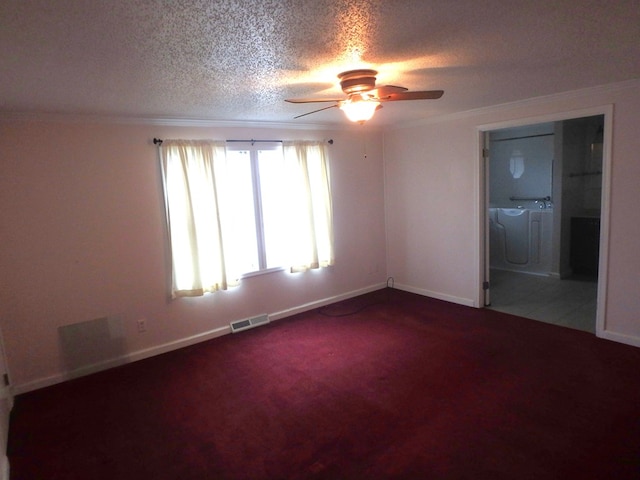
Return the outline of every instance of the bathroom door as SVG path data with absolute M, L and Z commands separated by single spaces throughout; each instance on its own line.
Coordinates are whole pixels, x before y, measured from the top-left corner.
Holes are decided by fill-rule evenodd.
M 490 137 L 489 132 L 484 132 L 482 136 L 482 167 L 484 183 L 484 188 L 481 190 L 484 192 L 483 205 L 481 216 L 482 229 L 484 240 L 483 245 L 484 265 L 482 289 L 483 289 L 483 304 L 486 308 L 491 305 L 490 278 L 490 223 L 489 216 L 490 194 L 490 157 Z
M 484 245 L 484 280 L 483 284 L 484 306 L 493 304 L 490 277 L 492 268 L 547 274 L 551 271 L 551 253 L 552 181 L 554 150 L 554 122 L 485 131 L 483 143 L 484 206 L 482 220 L 485 240 Z

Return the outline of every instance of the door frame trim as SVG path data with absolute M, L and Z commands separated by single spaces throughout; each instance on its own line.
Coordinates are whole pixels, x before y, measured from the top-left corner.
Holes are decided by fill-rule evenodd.
M 614 107 L 612 103 L 600 106 L 536 116 L 526 117 L 476 126 L 476 140 L 475 144 L 477 148 L 476 175 L 477 194 L 476 198 L 477 238 L 477 288 L 475 304 L 483 309 L 485 302 L 485 291 L 482 284 L 487 281 L 488 259 L 487 251 L 489 247 L 488 242 L 488 179 L 483 152 L 488 132 L 499 129 L 525 126 L 535 124 L 568 120 L 599 115 L 604 115 L 604 124 L 602 174 L 601 214 L 598 281 L 597 292 L 597 303 L 595 332 L 598 337 L 606 336 L 606 329 L 607 297 L 609 245 L 612 147 L 613 129 L 613 119 Z

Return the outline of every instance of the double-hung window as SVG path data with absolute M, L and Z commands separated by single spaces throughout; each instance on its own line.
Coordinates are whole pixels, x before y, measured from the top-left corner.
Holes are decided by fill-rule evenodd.
M 236 203 L 233 209 L 234 222 L 238 233 L 238 255 L 243 257 L 242 273 L 250 273 L 286 266 L 286 256 L 282 250 L 286 242 L 286 220 L 281 213 L 286 211 L 287 191 L 284 179 L 284 159 L 282 143 L 268 143 L 262 142 L 247 145 L 239 143 L 227 145 L 226 153 L 228 163 L 232 166 L 233 174 L 230 180 L 236 193 Z
M 330 265 L 333 261 L 332 212 L 328 163 L 325 144 L 318 142 L 277 142 L 231 143 L 208 141 L 166 140 L 160 148 L 165 192 L 167 220 L 172 259 L 172 296 L 198 295 L 237 284 L 243 275 L 283 267 L 295 272 Z

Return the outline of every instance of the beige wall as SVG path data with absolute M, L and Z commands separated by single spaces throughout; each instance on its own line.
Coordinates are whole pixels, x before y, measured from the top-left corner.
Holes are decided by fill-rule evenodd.
M 402 288 L 468 305 L 480 305 L 480 263 L 480 200 L 479 131 L 490 125 L 505 124 L 509 122 L 530 123 L 564 118 L 569 112 L 579 116 L 613 108 L 612 127 L 608 261 L 608 270 L 602 273 L 608 287 L 606 298 L 601 298 L 600 306 L 604 314 L 599 336 L 640 346 L 640 256 L 637 249 L 640 243 L 640 137 L 637 130 L 640 123 L 640 82 L 634 81 L 466 113 L 385 132 L 384 147 L 386 194 L 387 248 L 388 272 Z
M 613 105 L 613 134 L 611 167 L 609 267 L 605 274 L 609 290 L 603 304 L 606 322 L 599 334 L 611 339 L 640 346 L 640 256 L 636 255 L 640 239 L 640 134 L 640 83 L 632 82 L 468 113 L 380 132 L 361 127 L 337 131 L 266 128 L 180 127 L 51 119 L 0 118 L 0 144 L 4 150 L 0 164 L 0 202 L 2 209 L 0 264 L 0 323 L 4 336 L 9 370 L 17 393 L 64 380 L 72 375 L 62 350 L 59 327 L 100 318 L 117 319 L 122 328 L 108 331 L 118 339 L 120 361 L 130 361 L 226 332 L 228 322 L 266 312 L 278 317 L 385 285 L 386 276 L 392 276 L 397 287 L 467 305 L 479 305 L 480 255 L 478 132 L 482 126 L 526 119 L 538 120 Z M 167 273 L 161 187 L 153 138 L 230 138 L 335 139 L 330 149 L 336 230 L 336 266 L 295 276 L 282 272 L 248 278 L 236 289 L 191 299 L 167 300 Z M 147 332 L 138 334 L 135 323 L 138 318 L 147 318 Z
M 58 327 L 106 317 L 122 327 L 109 330 L 107 336 L 117 337 L 115 352 L 123 362 L 201 339 L 199 335 L 227 333 L 228 322 L 263 313 L 283 315 L 328 300 L 384 285 L 386 271 L 384 242 L 382 140 L 379 132 L 360 129 L 352 131 L 316 131 L 246 128 L 178 127 L 54 120 L 40 121 L 13 119 L 0 120 L 0 144 L 3 150 L 0 168 L 0 202 L 2 206 L 0 318 L 14 390 L 20 392 L 58 382 L 72 374 L 62 350 Z M 247 278 L 238 288 L 197 298 L 167 300 L 167 275 L 162 193 L 154 138 L 197 138 L 334 139 L 330 148 L 335 220 L 336 266 L 296 275 L 280 272 Z M 147 318 L 147 333 L 137 333 L 136 319 Z M 100 328 L 113 322 L 96 323 Z

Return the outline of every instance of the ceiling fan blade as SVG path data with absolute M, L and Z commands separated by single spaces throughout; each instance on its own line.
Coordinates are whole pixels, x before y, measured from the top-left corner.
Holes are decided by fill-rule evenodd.
M 397 93 L 406 92 L 408 89 L 404 87 L 395 86 L 391 85 L 385 85 L 376 88 L 366 93 L 373 95 L 378 98 L 386 97 L 392 94 Z
M 337 107 L 338 107 L 338 104 L 334 104 L 336 105 L 333 105 L 316 110 L 299 115 L 294 117 L 294 119 L 295 119 L 308 115 L 315 113 L 332 108 Z
M 444 92 L 443 90 L 433 90 L 429 91 L 410 91 L 395 93 L 390 94 L 387 98 L 380 98 L 381 101 L 392 101 L 409 100 L 432 99 L 437 99 L 441 98 Z
M 285 99 L 286 102 L 293 103 L 314 103 L 329 102 L 333 102 L 335 103 L 344 100 L 344 98 L 337 99 L 333 98 L 325 99 L 327 98 L 296 98 L 292 99 Z

